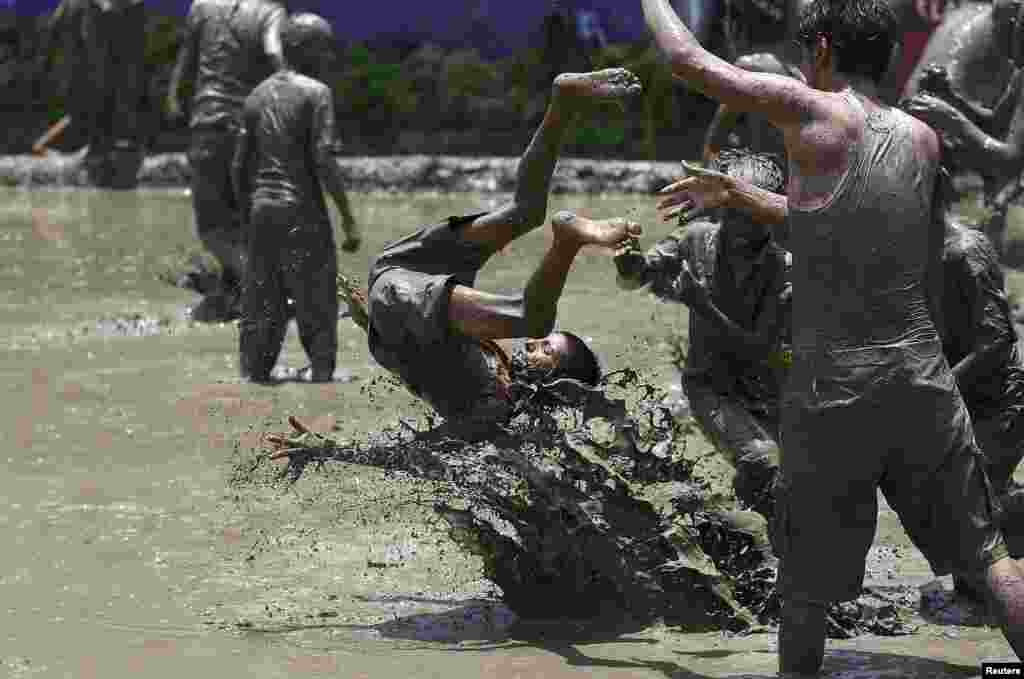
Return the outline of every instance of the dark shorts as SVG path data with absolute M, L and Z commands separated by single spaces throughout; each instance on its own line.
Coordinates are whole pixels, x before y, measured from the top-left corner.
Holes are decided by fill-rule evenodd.
M 970 420 L 938 341 L 832 353 L 825 364 L 801 358 L 797 351 L 782 414 L 782 472 L 776 487 L 775 548 L 782 561 L 779 577 L 780 593 L 788 599 L 815 601 L 851 600 L 861 593 L 865 559 L 874 537 L 877 520 L 877 491 L 880 487 L 916 547 L 922 551 L 936 574 L 980 572 L 1008 554 L 996 517 L 993 493 L 986 474 L 984 457 L 975 443 Z
M 459 370 L 465 360 L 466 348 L 461 341 L 450 334 L 448 310 L 451 292 L 455 285 L 474 286 L 476 274 L 492 253 L 459 238 L 459 227 L 479 215 L 453 218 L 441 224 L 425 228 L 390 245 L 376 258 L 369 276 L 368 310 L 370 319 L 369 344 L 371 353 L 380 365 L 403 379 L 413 392 L 426 398 L 437 380 L 451 380 L 451 370 Z

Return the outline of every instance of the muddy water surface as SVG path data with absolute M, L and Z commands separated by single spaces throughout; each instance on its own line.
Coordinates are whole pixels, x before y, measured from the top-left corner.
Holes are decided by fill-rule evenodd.
M 196 298 L 157 280 L 199 246 L 192 236 L 189 199 L 182 191 L 121 193 L 5 190 L 0 195 L 0 363 L 4 443 L 0 491 L 0 673 L 16 677 L 226 676 L 453 677 L 769 677 L 776 671 L 775 634 L 766 632 L 741 638 L 632 625 L 627 621 L 521 621 L 500 604 L 474 558 L 459 551 L 432 517 L 430 484 L 351 465 L 308 474 L 289 490 L 236 472 L 264 430 L 283 430 L 285 415 L 296 414 L 315 429 L 353 438 L 402 417 L 421 418 L 423 410 L 411 397 L 389 386 L 368 355 L 362 333 L 342 319 L 339 382 L 329 385 L 252 386 L 238 383 L 235 327 L 189 324 L 183 309 Z M 630 364 L 673 382 L 664 339 L 670 328 L 686 329 L 681 310 L 616 291 L 610 261 L 595 252 L 579 259 L 562 301 L 560 323 L 592 339 L 610 369 Z M 978 658 L 1009 655 L 1001 635 L 986 627 L 921 622 L 916 636 L 831 642 L 826 668 L 830 677 L 956 677 L 978 675 Z M 493 204 L 489 196 L 352 196 L 367 238 L 363 253 L 340 256 L 341 268 L 364 277 L 370 252 L 421 224 Z M 891 513 L 883 509 L 871 578 L 878 587 L 916 586 L 932 579 Z M 492 261 L 478 282 L 486 289 L 512 291 L 522 285 L 547 242 L 543 230 L 509 247 Z M 646 199 L 555 196 L 550 210 L 570 207 L 594 216 L 628 215 L 645 224 L 650 238 L 664 231 Z M 688 448 L 716 484 L 729 480 L 703 441 L 695 438 Z M 281 363 L 298 369 L 305 361 L 292 329 Z

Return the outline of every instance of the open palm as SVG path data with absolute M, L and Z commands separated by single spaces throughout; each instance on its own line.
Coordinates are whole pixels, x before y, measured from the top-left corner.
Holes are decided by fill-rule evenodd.
M 727 205 L 734 185 L 734 178 L 719 172 L 682 162 L 686 177 L 669 185 L 659 191 L 659 195 L 665 196 L 657 205 L 664 221 L 669 221 L 682 214 L 682 221 L 688 221 L 710 210 Z

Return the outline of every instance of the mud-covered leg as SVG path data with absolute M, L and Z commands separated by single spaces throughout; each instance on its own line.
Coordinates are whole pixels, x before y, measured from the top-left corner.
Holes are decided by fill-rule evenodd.
M 521 158 L 517 170 L 517 185 L 512 202 L 474 221 L 463 230 L 462 237 L 496 252 L 510 242 L 543 224 L 546 217 L 547 201 L 551 180 L 565 137 L 577 115 L 584 111 L 587 106 L 604 101 L 617 101 L 639 94 L 642 88 L 639 79 L 626 69 L 614 68 L 590 73 L 578 74 L 568 73 L 559 75 L 554 81 L 552 96 L 543 120 Z
M 1018 658 L 1024 658 L 1024 569 L 1018 561 L 1008 557 L 1002 559 L 991 565 L 987 571 L 985 579 L 988 586 L 995 613 L 1005 637 Z
M 310 380 L 314 382 L 327 382 L 332 380 L 336 364 L 338 341 L 337 321 L 339 304 L 334 284 L 337 276 L 337 255 L 332 241 L 328 247 L 310 248 L 307 259 L 307 265 L 296 267 L 296 275 L 290 276 L 289 287 L 293 292 L 296 306 L 296 320 L 300 341 L 311 363 Z
M 780 673 L 789 676 L 817 676 L 823 663 L 826 634 L 825 621 L 826 608 L 824 603 L 788 600 L 784 600 L 782 604 L 779 632 L 779 661 Z
M 251 265 L 247 271 L 247 278 L 242 297 L 242 318 L 239 324 L 240 373 L 243 378 L 256 382 L 269 382 L 271 372 L 278 358 L 287 331 L 286 300 L 282 286 L 278 249 L 258 242 L 250 244 L 249 255 Z

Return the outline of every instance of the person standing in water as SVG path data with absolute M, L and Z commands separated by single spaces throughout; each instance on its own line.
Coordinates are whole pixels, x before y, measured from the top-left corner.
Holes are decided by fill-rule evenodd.
M 1005 636 L 1018 655 L 1024 654 L 1024 570 L 1009 555 L 993 509 L 994 499 L 967 410 L 947 362 L 929 304 L 937 292 L 944 232 L 935 198 L 940 152 L 938 136 L 920 121 L 881 102 L 879 87 L 897 37 L 892 9 L 879 0 L 816 0 L 803 10 L 798 35 L 804 50 L 803 82 L 793 78 L 753 73 L 733 66 L 701 48 L 665 0 L 642 0 L 646 20 L 674 75 L 733 110 L 759 112 L 783 132 L 791 175 L 780 240 L 793 252 L 793 359 L 783 403 L 781 471 L 775 492 L 775 547 L 781 562 L 778 585 L 782 602 L 779 638 L 780 671 L 816 675 L 824 659 L 826 605 L 830 602 L 855 598 L 861 593 L 865 560 L 877 523 L 877 492 L 880 487 L 936 573 L 971 573 L 986 585 Z M 769 211 L 782 209 L 778 195 L 766 205 Z
M 286 17 L 285 6 L 275 0 L 194 0 L 187 16 L 184 43 L 179 53 L 168 91 L 167 108 L 171 116 L 180 117 L 185 108 L 182 99 L 185 82 L 194 82 L 189 124 L 191 139 L 188 155 L 191 168 L 191 191 L 196 230 L 199 240 L 221 265 L 220 289 L 208 296 L 193 312 L 193 316 L 206 321 L 237 317 L 245 264 L 245 247 L 240 214 L 231 183 L 231 165 L 244 101 L 256 85 L 285 65 L 279 30 Z
M 735 469 L 734 490 L 741 503 L 770 519 L 772 515 L 771 491 L 779 465 L 778 429 L 780 381 L 784 368 L 781 355 L 788 328 L 790 255 L 771 239 L 771 227 L 757 222 L 738 210 L 723 209 L 718 218 L 690 220 L 644 254 L 633 248 L 615 256 L 619 288 L 634 290 L 646 286 L 660 299 L 684 303 L 690 308 L 688 339 L 683 385 L 696 421 L 704 434 Z M 714 158 L 713 169 L 777 194 L 783 190 L 783 171 L 772 157 L 728 148 Z
M 232 172 L 235 194 L 245 225 L 247 263 L 242 296 L 243 317 L 239 327 L 242 377 L 258 382 L 268 381 L 286 335 L 288 320 L 288 299 L 293 299 L 300 340 L 311 363 L 305 378 L 315 382 L 331 381 L 336 363 L 338 302 L 336 293 L 337 259 L 333 230 L 320 185 L 328 191 L 342 215 L 351 214 L 337 157 L 342 149 L 336 130 L 332 91 L 317 78 L 329 70 L 335 55 L 334 35 L 328 23 L 318 15 L 303 13 L 286 20 L 281 37 L 288 66 L 260 83 L 245 101 Z M 360 234 L 353 220 L 342 220 L 346 236 L 341 248 L 353 252 L 360 246 Z

